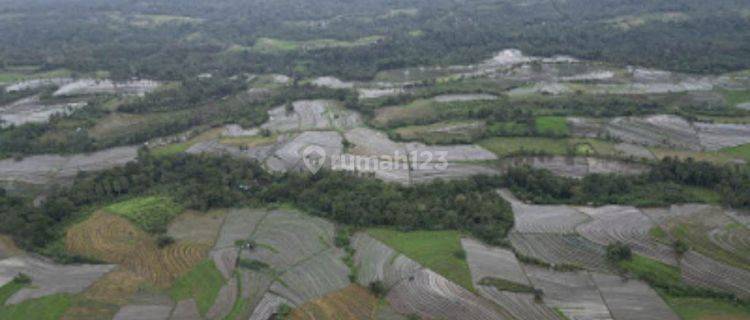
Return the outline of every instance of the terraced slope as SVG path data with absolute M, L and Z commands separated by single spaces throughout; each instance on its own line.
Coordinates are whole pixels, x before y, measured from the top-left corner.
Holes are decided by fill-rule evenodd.
M 569 234 L 575 233 L 575 230 L 578 225 L 590 220 L 590 217 L 571 207 L 567 206 L 531 205 L 526 204 L 520 201 L 507 190 L 503 190 L 499 193 L 504 199 L 510 203 L 513 209 L 515 221 L 515 225 L 514 230 L 521 233 L 546 233 Z
M 592 278 L 599 290 L 614 319 L 621 320 L 678 320 L 680 319 L 669 307 L 656 292 L 645 283 L 637 280 L 628 280 L 624 279 L 619 276 L 591 273 Z
M 634 207 L 616 206 L 607 206 L 599 208 L 582 208 L 580 209 L 592 217 L 593 221 L 580 225 L 576 229 L 582 236 L 594 242 L 605 246 L 612 243 L 621 242 L 629 245 L 635 252 L 673 266 L 677 265 L 677 257 L 673 249 L 653 239 L 650 232 L 656 225 L 650 218 Z
M 578 235 L 574 234 L 530 233 L 525 233 L 511 232 L 509 239 L 514 249 L 522 255 L 540 260 L 553 265 L 568 265 L 581 267 L 591 271 L 608 272 L 614 272 L 613 268 L 610 263 L 605 259 L 606 251 L 604 247 Z
M 114 269 L 114 265 L 60 265 L 41 259 L 30 257 L 14 257 L 0 260 L 0 286 L 7 284 L 16 276 L 21 273 L 29 276 L 32 280 L 31 285 L 21 289 L 7 299 L 6 304 L 17 304 L 29 300 L 64 293 L 80 293 L 98 279 Z
M 188 271 L 205 257 L 209 247 L 205 245 L 179 242 L 163 248 L 158 247 L 155 240 L 123 218 L 108 214 L 96 213 L 88 219 L 74 226 L 68 230 L 65 240 L 66 247 L 69 252 L 113 263 L 118 264 L 140 276 L 148 279 L 151 283 L 160 287 L 168 287 L 174 279 Z
M 483 285 L 484 281 L 495 279 L 500 279 L 510 282 L 510 284 L 530 287 L 530 283 L 523 270 L 521 265 L 512 252 L 504 249 L 490 247 L 471 239 L 463 238 L 462 245 L 467 255 L 467 261 L 471 270 L 474 286 L 479 294 L 503 308 L 515 318 L 532 320 L 541 319 L 562 319 L 554 311 L 536 299 L 533 293 L 525 292 L 515 292 L 510 288 L 502 289 L 491 285 Z
M 544 293 L 544 300 L 546 304 L 559 309 L 570 319 L 613 319 L 612 315 L 588 272 L 558 272 L 538 267 L 528 266 L 525 269 L 528 276 L 535 288 L 541 289 Z

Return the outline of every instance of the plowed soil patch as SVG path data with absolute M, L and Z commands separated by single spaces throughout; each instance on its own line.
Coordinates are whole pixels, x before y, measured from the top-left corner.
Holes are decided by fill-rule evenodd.
M 294 310 L 291 315 L 291 319 L 296 320 L 320 320 L 331 319 L 344 320 L 349 319 L 353 320 L 368 319 L 372 319 L 379 304 L 379 300 L 362 287 L 357 285 L 351 285 L 344 289 L 331 293 L 319 299 L 308 302 Z
M 121 265 L 128 270 L 159 287 L 168 287 L 174 279 L 188 271 L 205 257 L 209 247 L 202 244 L 189 244 L 179 242 L 162 249 L 158 248 L 154 239 L 123 218 L 103 213 L 96 213 L 89 219 L 71 228 L 68 232 L 66 238 L 66 247 L 69 252 Z

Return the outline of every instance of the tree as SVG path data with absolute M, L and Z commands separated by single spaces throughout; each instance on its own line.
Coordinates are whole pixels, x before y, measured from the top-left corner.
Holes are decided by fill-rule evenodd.
M 606 256 L 609 261 L 614 263 L 618 263 L 622 261 L 632 260 L 632 252 L 630 247 L 623 243 L 618 241 L 618 242 L 608 245 L 606 249 Z

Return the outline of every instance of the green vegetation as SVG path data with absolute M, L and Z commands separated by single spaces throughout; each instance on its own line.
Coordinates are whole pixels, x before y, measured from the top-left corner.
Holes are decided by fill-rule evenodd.
M 122 216 L 132 221 L 144 230 L 151 232 L 161 232 L 165 231 L 168 224 L 173 218 L 183 211 L 183 207 L 176 203 L 169 197 L 157 196 L 149 196 L 147 197 L 139 197 L 129 200 L 113 204 L 105 208 L 105 210 Z
M 527 285 L 514 282 L 503 279 L 492 277 L 488 277 L 480 280 L 478 284 L 485 286 L 491 286 L 495 288 L 500 291 L 506 291 L 520 293 L 539 293 L 539 291 L 532 287 Z
M 569 135 L 569 130 L 566 117 L 548 116 L 546 117 L 540 117 L 536 118 L 535 123 L 535 127 L 538 134 L 546 136 L 565 136 Z
M 730 106 L 735 106 L 739 104 L 744 103 L 750 102 L 750 90 L 722 90 L 723 95 L 725 99 Z
M 185 152 L 191 147 L 191 143 L 174 143 L 176 144 L 171 144 L 161 147 L 155 148 L 151 151 L 154 156 L 158 157 L 169 156 Z
M 684 320 L 689 320 L 736 319 L 750 319 L 750 306 L 744 305 L 740 305 L 719 299 L 701 298 L 695 298 L 673 297 L 666 295 L 664 298 L 668 305 Z
M 417 141 L 421 141 L 428 144 L 451 144 L 470 143 L 485 135 L 485 124 L 475 121 L 448 121 L 422 126 L 411 126 L 403 127 L 393 130 L 393 136 L 396 140 Z
M 67 294 L 56 294 L 36 299 L 28 300 L 18 304 L 7 306 L 0 306 L 0 319 L 5 320 L 25 319 L 44 320 L 58 320 L 72 304 L 72 297 Z
M 176 301 L 192 298 L 194 298 L 201 314 L 204 315 L 214 303 L 219 291 L 224 284 L 224 280 L 221 274 L 216 268 L 212 260 L 208 260 L 199 264 L 188 273 L 176 280 L 169 292 L 172 298 Z
M 611 262 L 616 264 L 625 261 L 630 261 L 632 258 L 632 252 L 629 246 L 620 242 L 609 244 L 606 248 L 606 254 L 607 260 Z
M 718 245 L 709 238 L 710 229 L 702 225 L 695 223 L 682 223 L 671 227 L 668 231 L 673 237 L 688 247 L 702 254 L 714 259 L 736 267 L 750 270 L 750 247 L 746 246 L 738 246 L 733 253 Z M 749 230 L 736 230 L 736 235 L 743 234 L 745 235 L 750 234 Z
M 497 137 L 484 140 L 479 142 L 481 146 L 496 154 L 500 157 L 504 157 L 521 154 L 560 155 L 566 155 L 568 150 L 567 146 L 568 144 L 566 139 L 559 139 L 536 137 L 514 137 L 510 138 L 502 137 Z
M 696 297 L 703 298 L 720 299 L 724 301 L 737 301 L 737 299 L 733 294 L 718 292 L 712 290 L 692 286 L 685 283 L 682 280 L 680 269 L 640 255 L 633 255 L 631 259 L 622 260 L 617 263 L 618 267 L 634 275 L 639 279 L 644 281 L 659 291 L 663 296 L 676 297 Z
M 457 251 L 463 251 L 460 241 L 461 233 L 454 231 L 423 231 L 401 232 L 389 229 L 369 229 L 368 233 L 382 242 L 424 266 L 444 276 L 448 279 L 470 290 L 474 290 L 471 275 L 467 262 L 453 254 Z
M 550 138 L 546 137 L 494 137 L 479 141 L 480 145 L 496 154 L 500 157 L 505 157 L 519 155 L 541 155 L 564 156 L 574 155 L 577 156 L 592 156 L 594 155 L 606 157 L 619 155 L 615 148 L 613 143 L 595 139 Z
M 28 285 L 31 281 L 26 281 L 27 279 L 16 277 L 15 279 L 4 285 L 0 289 L 0 307 L 12 296 L 17 292 Z
M 739 146 L 722 149 L 721 152 L 726 153 L 733 156 L 738 157 L 747 161 L 750 161 L 750 144 L 744 144 L 746 145 L 741 145 Z
M 280 53 L 289 51 L 304 50 L 312 50 L 328 48 L 347 48 L 370 45 L 376 43 L 383 38 L 379 36 L 368 36 L 349 42 L 330 39 L 319 39 L 303 41 L 291 41 L 269 38 L 261 38 L 257 40 L 252 48 L 253 51 L 261 53 Z M 244 48 L 235 48 L 235 50 L 241 50 Z

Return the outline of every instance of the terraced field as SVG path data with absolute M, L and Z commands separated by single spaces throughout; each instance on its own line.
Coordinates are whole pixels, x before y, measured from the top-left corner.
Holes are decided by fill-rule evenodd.
M 612 243 L 621 242 L 629 245 L 633 251 L 670 265 L 677 265 L 677 256 L 673 249 L 660 243 L 651 237 L 650 231 L 657 225 L 639 210 L 633 207 L 612 206 L 597 208 L 581 208 L 584 212 L 592 217 L 593 221 L 580 225 L 576 229 L 582 236 L 594 242 L 605 246 Z
M 579 235 L 571 234 L 535 233 L 523 233 L 513 232 L 508 236 L 513 248 L 519 253 L 525 256 L 537 259 L 553 265 L 562 265 L 577 266 L 589 270 L 603 272 L 609 272 L 614 271 L 612 267 L 605 258 L 606 251 L 604 247 L 584 238 Z
M 327 320 L 331 319 L 350 320 L 371 320 L 382 319 L 379 314 L 390 312 L 383 309 L 391 309 L 386 305 L 382 304 L 379 300 L 364 288 L 357 285 L 351 285 L 341 290 L 331 293 L 322 298 L 311 301 L 295 309 L 290 316 L 290 319 L 297 320 Z
M 31 285 L 22 288 L 7 298 L 5 304 L 12 305 L 21 303 L 30 300 L 62 294 L 71 294 L 80 293 L 102 276 L 114 269 L 114 265 L 61 265 L 37 258 L 31 257 L 14 257 L 0 260 L 0 287 L 12 281 L 18 274 L 23 273 L 31 278 Z
M 511 317 L 491 303 L 477 297 L 467 290 L 451 282 L 447 279 L 427 269 L 423 269 L 418 271 L 407 280 L 401 282 L 391 289 L 386 298 L 394 310 L 402 314 L 415 314 L 425 318 L 465 319 L 469 320 L 478 319 L 507 319 Z
M 128 162 L 135 160 L 137 153 L 137 147 L 121 147 L 87 154 L 66 156 L 54 155 L 42 155 L 27 157 L 20 161 L 12 159 L 0 160 L 0 180 L 12 182 L 23 182 L 38 185 L 70 183 L 80 170 L 85 172 L 102 170 L 124 165 Z
M 674 239 L 683 241 L 694 250 L 715 260 L 740 268 L 750 270 L 750 234 L 750 230 L 720 207 L 701 205 L 673 205 L 667 210 L 650 210 L 644 211 L 664 230 Z
M 526 287 L 530 289 L 530 283 L 521 265 L 512 252 L 504 249 L 488 247 L 477 241 L 466 238 L 462 240 L 462 245 L 467 254 L 467 261 L 471 270 L 474 286 L 479 294 L 500 306 L 510 314 L 519 319 L 561 319 L 552 309 L 537 301 L 532 292 L 513 292 L 512 287 Z M 483 285 L 485 281 L 499 278 L 509 282 L 507 289 L 489 285 Z
M 567 206 L 533 205 L 526 204 L 517 199 L 508 190 L 504 190 L 499 192 L 503 198 L 511 204 L 514 213 L 515 223 L 514 230 L 521 233 L 544 233 L 571 234 L 576 232 L 576 227 L 592 219 L 575 208 Z
M 167 287 L 178 277 L 188 271 L 205 257 L 208 251 L 209 247 L 205 245 L 178 242 L 163 248 L 158 247 L 155 240 L 123 218 L 103 213 L 96 213 L 88 219 L 70 228 L 67 233 L 65 240 L 66 248 L 69 252 L 121 265 L 128 270 L 146 279 L 151 283 L 159 287 Z
M 536 267 L 528 266 L 525 269 L 532 284 L 544 292 L 544 299 L 545 303 L 552 307 L 559 308 L 569 319 L 613 319 L 611 314 L 600 294 L 596 285 L 591 278 L 588 272 L 558 272 Z
M 590 174 L 607 174 L 630 175 L 637 175 L 642 174 L 648 171 L 648 166 L 640 164 L 616 160 L 587 157 L 546 156 L 548 157 L 516 157 L 506 158 L 501 161 L 501 166 L 506 170 L 510 168 L 529 165 L 534 168 L 548 170 L 555 175 L 576 178 L 582 178 Z

